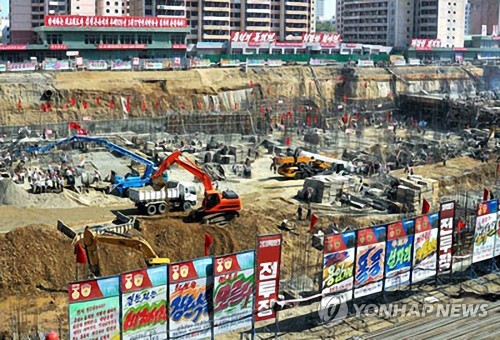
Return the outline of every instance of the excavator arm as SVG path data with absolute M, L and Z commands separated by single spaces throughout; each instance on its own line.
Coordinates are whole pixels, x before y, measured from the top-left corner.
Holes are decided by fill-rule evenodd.
M 194 163 L 186 158 L 181 158 L 182 154 L 180 150 L 175 151 L 162 161 L 157 171 L 151 176 L 151 180 L 153 184 L 153 188 L 156 190 L 160 190 L 165 184 L 165 180 L 162 180 L 162 176 L 163 172 L 169 169 L 172 165 L 177 163 L 183 168 L 191 173 L 203 183 L 205 190 L 205 192 L 213 190 L 212 182 L 210 176 Z
M 145 258 L 147 265 L 152 265 L 167 264 L 171 261 L 167 258 L 159 258 L 148 242 L 142 239 L 117 235 L 104 235 L 98 234 L 89 227 L 86 227 L 82 240 L 87 252 L 90 271 L 97 277 L 101 276 L 100 263 L 98 253 L 98 245 L 99 243 L 129 248 L 141 253 Z

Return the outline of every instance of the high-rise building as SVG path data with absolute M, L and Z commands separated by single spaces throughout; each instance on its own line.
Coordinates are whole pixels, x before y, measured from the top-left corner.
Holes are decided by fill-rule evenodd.
M 319 20 L 321 20 L 325 18 L 325 10 L 326 0 L 317 0 L 316 3 L 316 18 Z
M 94 0 L 74 0 L 70 1 L 70 13 L 76 15 L 95 15 L 96 13 L 96 1 Z
M 105 16 L 124 16 L 129 14 L 129 0 L 95 0 L 96 11 L 94 15 Z
M 465 19 L 465 0 L 367 0 L 337 0 L 337 29 L 345 42 L 387 45 L 401 47 L 408 46 L 411 38 L 440 39 L 443 47 L 463 47 Z
M 208 0 L 202 1 L 194 0 L 130 0 L 130 15 L 145 16 L 186 16 L 191 31 L 188 37 L 188 42 L 229 42 L 232 32 L 245 31 L 255 31 L 276 32 L 278 40 L 300 40 L 303 34 L 315 31 L 315 0 L 295 0 L 291 1 L 277 0 Z
M 470 34 L 470 24 L 471 16 L 470 18 L 471 12 L 471 7 L 470 0 L 466 0 L 465 9 L 465 17 L 464 30 L 464 34 L 466 35 Z
M 493 25 L 500 26 L 500 0 L 470 0 L 470 13 L 469 30 L 469 34 L 478 35 L 482 34 L 482 29 L 483 25 L 486 25 L 486 34 L 490 36 L 493 32 Z

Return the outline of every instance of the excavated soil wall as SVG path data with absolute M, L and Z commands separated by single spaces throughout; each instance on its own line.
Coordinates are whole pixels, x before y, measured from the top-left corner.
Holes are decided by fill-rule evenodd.
M 91 116 L 93 120 L 100 120 L 158 116 L 170 112 L 208 112 L 254 110 L 270 102 L 286 101 L 295 98 L 311 101 L 318 108 L 330 108 L 343 101 L 360 104 L 360 109 L 376 109 L 380 104 L 391 105 L 397 93 L 449 93 L 451 97 L 476 92 L 476 82 L 482 75 L 482 70 L 477 68 L 443 67 L 399 67 L 390 69 L 376 68 L 355 68 L 291 66 L 277 69 L 251 69 L 246 73 L 239 69 L 201 69 L 184 71 L 156 72 L 83 72 L 16 74 L 0 74 L 0 125 L 32 124 L 75 120 L 82 121 L 84 116 Z M 48 91 L 52 92 L 51 111 L 42 111 L 42 95 Z M 130 112 L 124 116 L 123 109 L 127 102 L 129 97 Z M 114 102 L 114 108 L 110 109 L 110 102 Z M 73 97 L 75 105 L 70 105 Z

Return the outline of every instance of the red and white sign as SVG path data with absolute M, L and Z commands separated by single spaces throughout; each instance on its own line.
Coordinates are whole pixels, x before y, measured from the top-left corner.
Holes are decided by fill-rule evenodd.
M 83 116 L 83 121 L 91 121 L 92 119 L 92 117 L 90 116 Z
M 342 39 L 340 34 L 332 33 L 304 33 L 302 37 L 303 44 L 304 43 L 318 43 L 322 46 L 336 46 L 340 43 Z
M 438 39 L 411 39 L 410 43 L 410 47 L 414 48 L 417 50 L 431 50 L 434 48 L 440 48 L 441 46 L 441 41 Z
M 187 49 L 187 45 L 185 44 L 172 44 L 172 49 Z
M 231 43 L 246 43 L 250 44 L 255 45 L 262 43 L 274 42 L 276 39 L 276 33 L 272 32 L 231 32 Z
M 11 45 L 0 45 L 0 50 L 9 51 L 14 51 L 25 50 L 27 49 L 27 45 L 23 44 L 13 44 Z
M 167 28 L 185 28 L 187 25 L 186 18 L 168 17 L 134 17 L 94 16 L 61 15 L 49 15 L 45 17 L 44 25 L 47 27 L 83 27 L 106 28 L 154 28 L 158 29 Z
M 453 233 L 455 210 L 455 201 L 451 201 L 440 204 L 439 231 L 439 247 L 438 270 L 438 274 L 448 273 L 452 270 L 453 237 Z
M 83 57 L 76 57 L 75 60 L 76 65 L 79 66 L 83 66 L 84 62 Z
M 454 51 L 459 51 L 457 52 L 463 51 L 467 51 L 467 48 L 461 47 L 455 47 L 451 49 Z
M 68 49 L 68 45 L 64 44 L 50 44 L 49 47 L 50 50 L 66 50 Z
M 143 44 L 98 44 L 97 47 L 97 49 L 104 50 L 108 50 L 123 49 L 121 50 L 130 49 L 145 49 L 147 45 Z
M 276 42 L 275 45 L 277 47 L 302 47 L 303 45 L 303 43 L 301 42 Z
M 278 300 L 280 271 L 281 251 L 282 237 L 281 234 L 258 236 L 257 255 L 257 270 L 255 308 L 257 312 L 255 319 L 256 322 L 276 318 L 276 312 L 274 309 L 274 303 Z
M 132 65 L 135 66 L 140 66 L 140 58 L 136 57 L 135 57 L 133 58 L 132 59 Z

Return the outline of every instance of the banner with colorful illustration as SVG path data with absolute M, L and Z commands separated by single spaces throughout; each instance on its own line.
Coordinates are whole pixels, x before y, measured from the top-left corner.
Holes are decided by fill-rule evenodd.
M 452 268 L 453 244 L 453 230 L 454 226 L 455 206 L 455 201 L 451 201 L 440 204 L 439 223 L 439 249 L 438 270 L 438 274 L 443 274 L 451 272 Z
M 147 70 L 158 70 L 163 69 L 163 63 L 164 62 L 160 61 L 144 60 L 142 65 L 142 69 Z
M 220 62 L 220 66 L 223 67 L 236 67 L 240 66 L 240 61 L 236 59 L 221 59 Z
M 35 71 L 39 63 L 35 62 L 20 62 L 18 63 L 8 63 L 7 67 L 9 72 L 16 72 L 31 71 Z
M 79 282 L 69 284 L 69 339 L 107 339 L 116 340 L 120 339 L 120 312 L 119 277 L 117 276 Z
M 412 263 L 412 250 L 414 235 L 414 220 L 405 220 L 388 225 L 387 230 L 386 259 L 386 276 L 384 288 L 385 291 L 398 290 L 410 285 L 410 278 Z
M 281 262 L 281 256 L 282 234 L 277 234 L 273 235 L 262 235 L 258 237 L 257 250 L 257 263 L 255 305 L 256 314 L 255 321 L 262 321 L 275 318 L 277 313 L 273 307 L 278 298 Z
M 324 235 L 323 260 L 323 264 L 322 285 L 321 289 L 323 298 L 332 293 L 339 294 L 344 293 L 343 301 L 352 300 L 352 290 L 354 282 L 354 269 L 356 242 L 356 235 L 355 231 L 350 231 L 340 234 Z
M 104 60 L 89 60 L 88 59 L 86 68 L 89 70 L 107 70 L 108 68 L 108 63 Z
M 476 225 L 474 239 L 473 254 L 473 258 L 472 262 L 474 263 L 493 258 L 494 253 L 495 243 L 495 237 L 497 225 L 498 200 L 492 200 L 490 201 L 479 203 L 476 215 Z
M 381 292 L 383 287 L 384 268 L 386 237 L 386 226 L 379 226 L 377 227 L 367 228 L 358 230 L 357 245 L 354 291 L 354 298 L 357 298 L 376 293 Z
M 279 67 L 283 66 L 283 61 L 280 59 L 268 59 L 267 61 L 267 65 L 270 67 Z
M 213 304 L 214 316 L 213 314 L 214 330 L 214 335 L 230 332 L 245 327 L 250 327 L 252 323 L 254 302 L 253 299 L 255 253 L 253 250 L 236 254 L 221 256 L 215 258 L 213 263 L 214 275 Z
M 121 274 L 122 308 L 122 339 L 126 340 L 143 339 L 158 339 L 167 337 L 167 266 L 161 266 Z
M 132 62 L 130 61 L 126 61 L 116 60 L 111 63 L 111 70 L 131 70 L 132 68 Z
M 497 210 L 497 224 L 495 240 L 494 254 L 494 258 L 495 257 L 500 255 L 500 214 Z M 500 162 L 497 168 L 500 169 Z M 500 205 L 500 201 L 498 201 L 497 204 Z
M 212 267 L 213 259 L 210 257 L 177 263 L 170 265 L 169 270 L 169 339 L 184 338 L 197 339 L 211 337 L 211 327 L 209 313 L 209 305 L 207 288 L 210 284 L 209 280 L 212 274 Z
M 414 283 L 427 279 L 436 275 L 437 269 L 436 267 L 437 259 L 438 227 L 439 221 L 439 212 L 421 216 L 415 218 L 415 232 L 413 250 L 413 258 L 412 281 Z
M 58 71 L 69 70 L 70 66 L 69 61 L 61 61 L 53 59 L 52 60 L 48 59 L 44 61 L 42 66 L 44 70 L 49 71 Z

